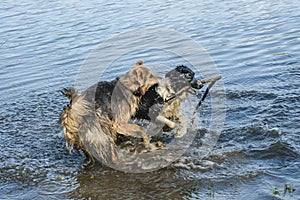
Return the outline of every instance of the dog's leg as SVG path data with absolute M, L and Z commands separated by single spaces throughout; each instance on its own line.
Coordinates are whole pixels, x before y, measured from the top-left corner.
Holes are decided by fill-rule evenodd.
M 95 162 L 94 157 L 91 155 L 92 154 L 85 149 L 82 149 L 82 150 L 84 153 L 86 157 L 83 165 L 84 168 L 91 167 L 93 166 Z
M 187 121 L 186 117 L 182 116 L 180 116 L 179 121 L 179 126 L 178 130 L 177 130 L 175 135 L 173 136 L 176 138 L 180 138 L 184 136 L 187 132 Z
M 116 128 L 117 132 L 126 136 L 140 137 L 142 138 L 144 143 L 147 144 L 149 144 L 149 140 L 147 135 L 143 128 L 141 126 L 134 124 L 119 124 L 115 126 L 117 127 Z

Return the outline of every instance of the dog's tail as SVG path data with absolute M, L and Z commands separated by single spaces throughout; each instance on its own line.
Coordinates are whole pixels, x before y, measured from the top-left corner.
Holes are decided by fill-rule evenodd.
M 61 126 L 63 129 L 63 133 L 66 140 L 66 146 L 70 153 L 72 152 L 74 145 L 80 147 L 80 141 L 77 132 L 78 132 L 78 128 L 76 124 L 76 121 L 74 120 L 72 108 L 72 99 L 74 99 L 78 95 L 74 88 L 64 88 L 61 92 L 63 95 L 67 97 L 70 101 L 70 103 L 66 106 L 64 107 L 63 111 L 60 116 L 60 122 Z
M 71 89 L 65 89 L 61 92 L 70 99 L 70 104 L 65 107 L 60 117 L 61 125 L 63 129 L 63 133 L 66 140 L 66 146 L 70 153 L 75 145 L 84 151 L 87 157 L 95 157 L 100 161 L 106 163 L 116 162 L 118 159 L 117 152 L 113 136 L 112 130 L 110 125 L 110 121 L 104 117 L 100 117 L 95 111 L 94 96 L 89 93 L 84 93 L 79 96 L 73 88 Z
M 63 88 L 65 89 L 61 90 L 61 93 L 65 96 L 70 100 L 74 99 L 77 95 L 78 97 L 78 95 L 74 88 Z

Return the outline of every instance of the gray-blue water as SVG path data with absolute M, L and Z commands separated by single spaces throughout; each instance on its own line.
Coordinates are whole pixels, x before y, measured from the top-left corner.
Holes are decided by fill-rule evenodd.
M 7 1 L 0 1 L 0 124 L 0 199 L 244 199 L 300 199 L 300 88 L 300 0 L 227 1 L 212 0 L 204 1 L 119 1 L 115 2 L 70 0 L 66 1 Z M 226 91 L 226 117 L 223 131 L 211 155 L 206 158 L 207 165 L 197 161 L 197 138 L 184 157 L 183 161 L 160 170 L 144 174 L 129 174 L 102 167 L 99 163 L 91 169 L 80 169 L 84 156 L 76 150 L 71 155 L 67 152 L 58 119 L 63 107 L 67 102 L 59 92 L 62 88 L 74 85 L 80 68 L 93 49 L 108 39 L 118 34 L 144 28 L 161 28 L 175 30 L 192 39 L 203 46 L 220 71 Z M 284 194 L 284 184 L 295 187 L 295 192 Z M 125 59 L 130 63 L 134 63 L 136 59 L 133 54 Z M 166 63 L 166 58 L 157 56 L 157 62 Z M 145 49 L 143 54 L 151 56 L 151 52 Z M 273 194 L 275 188 L 279 189 L 280 195 Z

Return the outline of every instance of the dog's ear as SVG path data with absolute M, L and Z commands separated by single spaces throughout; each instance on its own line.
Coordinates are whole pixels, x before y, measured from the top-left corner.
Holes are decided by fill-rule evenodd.
M 143 65 L 143 61 L 141 60 L 139 60 L 136 62 L 136 66 L 139 66 Z

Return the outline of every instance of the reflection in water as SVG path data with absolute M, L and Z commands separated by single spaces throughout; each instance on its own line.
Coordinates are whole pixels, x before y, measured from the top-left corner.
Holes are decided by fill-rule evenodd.
M 100 172 L 98 167 L 93 169 L 82 173 L 78 177 L 79 187 L 70 194 L 70 198 L 74 198 L 77 199 L 90 197 L 94 199 L 100 198 L 101 199 L 122 199 L 133 198 L 137 199 L 144 198 L 157 198 L 164 197 L 172 199 L 177 198 L 180 196 L 184 196 L 189 195 L 194 188 L 193 181 L 191 180 L 185 180 L 176 174 L 179 173 L 174 169 L 164 169 L 156 172 L 136 174 L 129 174 L 118 171 L 104 169 Z

